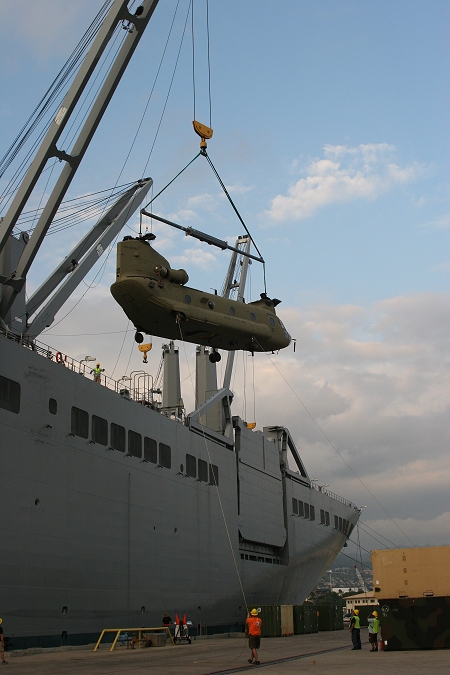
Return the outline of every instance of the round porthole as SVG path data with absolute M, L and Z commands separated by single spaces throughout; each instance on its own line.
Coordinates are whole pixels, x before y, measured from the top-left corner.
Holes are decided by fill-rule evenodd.
M 212 301 L 208 301 L 208 306 L 211 310 L 214 309 L 215 305 L 216 304 Z
M 236 311 L 234 307 L 230 307 L 230 311 L 229 309 L 230 315 L 234 316 L 236 315 Z
M 254 321 L 256 320 L 256 316 L 252 311 L 250 314 L 250 318 L 253 322 Z
M 269 323 L 271 327 L 275 327 L 275 321 L 273 317 L 270 317 L 269 319 Z
M 187 294 L 185 296 L 185 301 L 187 304 L 191 304 L 191 296 Z

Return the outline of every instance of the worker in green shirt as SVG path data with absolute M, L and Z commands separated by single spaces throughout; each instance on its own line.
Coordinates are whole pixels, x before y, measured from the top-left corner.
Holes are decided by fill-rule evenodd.
M 350 622 L 350 628 L 352 639 L 353 646 L 353 650 L 361 650 L 360 625 L 359 609 L 353 609 L 353 615 Z
M 380 623 L 379 622 L 378 615 L 377 611 L 373 611 L 371 615 L 368 620 L 369 632 L 369 641 L 371 645 L 371 651 L 378 651 L 378 635 Z

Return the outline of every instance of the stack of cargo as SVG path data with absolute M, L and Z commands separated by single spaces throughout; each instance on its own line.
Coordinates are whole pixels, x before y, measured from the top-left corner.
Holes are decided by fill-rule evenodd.
M 380 620 L 383 649 L 388 650 L 450 648 L 450 546 L 396 549 L 372 551 L 374 591 L 378 597 L 381 611 Z
M 316 606 L 318 618 L 318 631 L 328 631 L 341 630 L 344 628 L 343 621 L 343 606 L 336 604 L 329 604 L 325 605 L 320 605 Z
M 313 633 L 317 633 L 319 629 L 318 626 L 318 607 L 310 603 L 304 603 L 306 604 L 293 606 L 294 624 L 294 635 Z
M 262 620 L 262 637 L 278 637 L 294 635 L 293 605 L 274 605 L 272 606 L 264 606 L 260 608 L 259 615 Z

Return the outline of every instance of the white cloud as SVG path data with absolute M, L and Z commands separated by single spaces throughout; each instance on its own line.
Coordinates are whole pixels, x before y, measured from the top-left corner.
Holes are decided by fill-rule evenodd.
M 254 189 L 254 186 L 247 186 L 240 184 L 237 184 L 233 185 L 227 185 L 226 188 L 229 193 L 232 194 L 240 195 L 245 194 L 249 192 Z
M 450 213 L 441 216 L 435 220 L 423 224 L 423 227 L 435 228 L 440 229 L 446 229 L 450 228 Z
M 195 266 L 205 271 L 210 271 L 217 262 L 216 257 L 210 252 L 199 247 L 191 248 L 185 249 L 182 255 L 172 257 L 172 263 L 174 268 L 177 264 L 181 267 L 188 267 Z
M 267 216 L 276 221 L 307 218 L 312 215 L 319 209 L 331 203 L 341 203 L 357 199 L 373 199 L 397 185 L 404 185 L 414 180 L 424 168 L 415 163 L 402 167 L 393 162 L 395 148 L 387 143 L 379 144 L 364 144 L 354 147 L 325 145 L 324 150 L 324 158 L 312 160 L 307 169 L 307 176 L 297 181 L 288 191 L 288 195 L 277 195 L 272 201 L 270 210 L 266 212 Z

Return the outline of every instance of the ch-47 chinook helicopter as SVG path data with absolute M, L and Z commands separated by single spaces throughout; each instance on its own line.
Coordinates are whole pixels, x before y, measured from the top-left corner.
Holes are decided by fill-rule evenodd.
M 156 237 L 152 233 L 135 238 L 127 237 L 117 246 L 117 280 L 111 287 L 111 293 L 137 329 L 135 339 L 140 344 L 143 340 L 142 332 L 170 339 L 182 339 L 191 343 L 212 347 L 211 361 L 220 361 L 220 355 L 216 350 L 247 350 L 252 352 L 273 351 L 287 347 L 292 339 L 274 310 L 280 301 L 276 299 L 271 299 L 263 292 L 260 300 L 248 303 L 208 293 L 186 286 L 189 278 L 184 269 L 172 269 L 168 261 L 151 246 L 150 242 Z M 201 238 L 197 232 L 191 230 L 189 234 Z M 202 240 L 208 242 L 208 235 L 203 235 Z
M 184 269 L 171 269 L 169 262 L 151 246 L 150 242 L 156 238 L 153 233 L 134 238 L 127 235 L 117 248 L 117 270 L 116 281 L 111 287 L 111 293 L 136 328 L 135 341 L 143 343 L 143 332 L 174 340 L 178 339 L 212 348 L 209 358 L 213 362 L 219 362 L 221 357 L 217 349 L 230 351 L 245 350 L 252 352 L 269 352 L 287 347 L 291 341 L 291 337 L 276 314 L 275 307 L 282 301 L 270 298 L 263 292 L 260 300 L 246 304 L 242 296 L 235 300 L 222 296 L 214 295 L 185 286 L 190 278 Z M 264 264 L 264 260 L 227 244 L 226 242 L 192 228 L 186 228 L 142 209 L 140 213 L 183 231 L 188 235 L 223 249 L 228 249 Z M 201 138 L 199 155 L 206 157 L 231 203 L 231 199 L 206 152 L 206 139 L 212 138 L 212 129 L 194 120 L 194 130 Z M 247 231 L 249 243 L 251 238 L 234 204 L 232 205 L 239 219 Z

